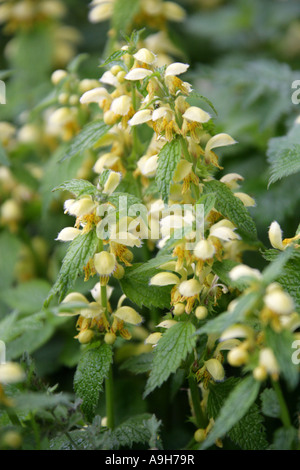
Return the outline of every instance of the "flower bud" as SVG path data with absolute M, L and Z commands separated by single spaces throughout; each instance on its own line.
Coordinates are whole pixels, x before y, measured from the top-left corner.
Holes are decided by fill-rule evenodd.
M 66 71 L 61 69 L 57 69 L 59 70 L 54 71 L 51 76 L 51 80 L 54 85 L 56 85 L 68 75 Z
M 228 353 L 227 357 L 228 363 L 233 366 L 238 367 L 242 365 L 247 363 L 249 359 L 249 355 L 247 351 L 240 347 L 236 347 L 232 349 Z
M 256 380 L 260 382 L 264 381 L 267 377 L 267 372 L 264 366 L 257 366 L 253 371 L 253 376 L 255 379 Z
M 9 384 L 17 383 L 22 381 L 25 379 L 25 375 L 23 370 L 19 364 L 12 362 L 5 362 L 7 363 L 0 364 L 0 383 Z
M 200 428 L 195 431 L 194 436 L 195 441 L 200 443 L 204 441 L 206 438 L 206 433 L 205 429 L 202 429 Z
M 206 318 L 208 314 L 208 311 L 206 307 L 204 306 L 198 306 L 195 311 L 195 315 L 198 320 L 202 320 Z
M 116 259 L 114 254 L 106 251 L 101 251 L 101 252 L 94 255 L 94 265 L 97 272 L 100 276 L 109 276 L 114 272 L 116 265 Z
M 269 374 L 273 374 L 277 375 L 279 373 L 279 369 L 277 361 L 271 348 L 265 348 L 260 351 L 259 358 L 259 365 L 264 367 Z
M 282 240 L 282 231 L 277 221 L 273 221 L 270 226 L 269 229 L 268 234 L 271 245 L 275 248 L 280 250 L 284 250 L 284 246 Z
M 264 298 L 264 302 L 267 307 L 274 312 L 280 315 L 288 315 L 293 312 L 294 308 L 294 304 L 293 300 L 290 295 L 285 292 L 279 287 L 275 288 L 275 289 L 268 292 Z
M 105 343 L 110 345 L 114 344 L 114 343 L 116 340 L 116 336 L 115 334 L 111 332 L 107 332 L 104 337 L 104 341 Z
M 77 336 L 78 341 L 82 344 L 86 344 L 90 342 L 94 336 L 94 331 L 89 329 L 88 329 L 81 331 Z
M 158 332 L 156 332 L 151 334 L 146 338 L 145 343 L 146 344 L 150 344 L 154 346 L 156 345 L 162 336 L 162 333 Z
M 156 326 L 158 327 L 168 329 L 172 327 L 173 326 L 178 323 L 177 321 L 173 320 L 165 320 L 161 322 Z
M 185 304 L 183 303 L 179 303 L 175 304 L 173 309 L 173 313 L 175 316 L 179 316 L 183 314 L 185 311 Z

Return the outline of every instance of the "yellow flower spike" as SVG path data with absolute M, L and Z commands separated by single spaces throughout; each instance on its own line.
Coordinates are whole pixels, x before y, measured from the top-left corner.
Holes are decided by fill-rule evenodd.
M 158 332 L 156 332 L 151 334 L 146 338 L 145 343 L 145 344 L 149 344 L 155 347 L 162 336 L 162 333 Z
M 260 351 L 259 358 L 259 366 L 263 366 L 266 369 L 267 373 L 271 375 L 274 380 L 278 380 L 279 372 L 279 367 L 276 359 L 272 350 L 272 349 L 268 348 L 264 348 Z
M 114 254 L 104 251 L 101 252 L 94 255 L 94 265 L 97 272 L 100 276 L 100 284 L 102 285 L 106 285 L 108 281 L 109 277 L 114 271 L 116 267 L 116 258 Z
M 168 329 L 175 325 L 176 323 L 177 325 L 177 321 L 175 320 L 164 320 L 157 325 L 155 326 L 162 328 Z
M 266 294 L 263 300 L 266 306 L 272 311 L 280 315 L 288 315 L 292 313 L 294 309 L 294 304 L 293 300 L 290 295 L 283 291 L 279 285 L 275 283 L 275 284 L 269 286 L 266 291 Z
M 180 294 L 184 297 L 192 297 L 196 296 L 200 293 L 202 289 L 202 285 L 195 279 L 192 279 L 181 282 L 178 289 L 179 289 Z
M 282 240 L 282 231 L 277 221 L 273 221 L 270 226 L 269 229 L 268 234 L 270 242 L 273 247 L 282 251 L 292 242 L 300 239 L 300 233 L 294 237 L 289 239 L 286 239 Z
M 205 365 L 206 369 L 209 373 L 215 382 L 223 381 L 225 377 L 225 372 L 223 367 L 220 361 L 216 359 L 212 358 L 207 361 L 205 361 Z
M 172 76 L 176 76 L 184 73 L 188 70 L 189 66 L 189 64 L 182 63 L 178 62 L 177 62 L 170 64 L 166 69 L 165 73 L 165 77 Z
M 125 116 L 128 115 L 132 107 L 131 97 L 127 95 L 122 95 L 113 100 L 110 109 L 115 115 Z
M 162 272 L 153 276 L 150 280 L 149 285 L 156 286 L 165 286 L 169 285 L 178 284 L 180 281 L 179 277 L 176 274 L 167 272 Z
M 177 166 L 173 175 L 173 180 L 175 183 L 179 183 L 191 173 L 192 169 L 192 163 L 185 160 L 180 160 Z
M 194 255 L 199 259 L 203 260 L 212 259 L 215 253 L 215 248 L 213 244 L 210 240 L 200 240 L 194 249 Z
M 153 73 L 152 71 L 148 69 L 142 68 L 137 67 L 132 69 L 126 74 L 124 78 L 127 80 L 131 81 L 135 81 L 142 80 Z
M 183 118 L 190 122 L 204 123 L 208 122 L 211 118 L 211 115 L 205 111 L 198 107 L 194 106 L 190 106 L 185 112 L 183 115 Z
M 63 79 L 67 77 L 68 73 L 65 70 L 59 69 L 53 72 L 51 76 L 51 82 L 55 85 L 59 84 L 59 82 L 63 80 Z
M 73 227 L 66 227 L 59 232 L 57 238 L 54 240 L 59 241 L 66 242 L 74 240 L 77 236 L 81 234 L 81 230 Z
M 243 181 L 244 179 L 242 176 L 236 173 L 231 173 L 224 175 L 220 180 L 220 182 L 222 182 L 227 185 L 231 190 L 239 188 L 238 180 L 239 181 Z
M 255 207 L 256 205 L 256 203 L 254 199 L 247 194 L 245 193 L 240 192 L 236 192 L 235 191 L 234 196 L 240 199 L 243 203 L 245 207 Z
M 87 91 L 81 96 L 80 101 L 81 104 L 96 103 L 98 103 L 102 108 L 102 104 L 106 101 L 111 102 L 111 98 L 110 95 L 106 89 L 106 88 L 102 87 L 98 87 Z
M 236 266 L 229 272 L 229 276 L 231 280 L 236 281 L 237 281 L 244 278 L 246 280 L 251 282 L 257 280 L 255 281 L 262 279 L 262 276 L 259 270 L 251 268 L 250 267 L 246 265 L 241 264 Z
M 128 122 L 129 125 L 132 126 L 138 125 L 150 121 L 152 118 L 152 111 L 149 109 L 144 109 L 136 112 L 133 116 Z
M 122 175 L 118 172 L 111 171 L 104 185 L 102 192 L 105 194 L 111 195 L 120 183 Z
M 213 148 L 221 147 L 236 144 L 237 142 L 231 136 L 225 133 L 221 133 L 212 137 L 207 143 L 205 147 L 205 157 L 206 161 L 210 161 L 211 157 L 211 152 Z
M 93 200 L 91 197 L 86 196 L 71 203 L 71 200 L 66 201 L 65 207 L 65 211 L 69 213 L 71 215 L 78 217 L 82 217 L 93 212 L 97 205 Z
M 152 52 L 149 50 L 145 48 L 142 48 L 138 50 L 133 56 L 137 61 L 148 65 L 152 65 L 156 60 L 156 55 Z
M 131 307 L 127 306 L 123 306 L 119 308 L 118 308 L 114 314 L 114 316 L 118 318 L 118 319 L 130 324 L 135 325 L 139 325 L 142 321 L 142 317 Z

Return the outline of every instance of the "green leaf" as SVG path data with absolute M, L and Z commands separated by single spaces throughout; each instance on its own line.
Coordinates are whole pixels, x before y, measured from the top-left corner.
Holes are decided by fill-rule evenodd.
M 289 133 L 285 136 L 281 137 L 270 138 L 267 152 L 268 160 L 270 164 L 270 169 L 271 175 L 269 181 L 269 185 L 277 181 L 282 178 L 298 172 L 300 171 L 300 128 L 299 124 L 295 124 Z
M 280 428 L 275 431 L 274 435 L 274 439 L 272 444 L 269 448 L 269 450 L 297 450 L 300 448 L 297 448 L 297 443 L 299 446 L 299 440 L 297 437 L 297 428 L 296 430 L 293 426 L 287 428 L 285 427 Z
M 217 439 L 223 437 L 238 423 L 239 423 L 246 414 L 255 401 L 259 391 L 260 383 L 255 380 L 252 375 L 250 375 L 239 382 L 239 384 L 230 392 L 223 405 L 216 419 L 212 429 L 200 449 L 206 449 L 214 444 Z
M 160 339 L 155 349 L 152 369 L 148 380 L 146 386 L 144 397 L 148 395 L 156 388 L 161 386 L 169 377 L 173 373 L 180 367 L 181 363 L 196 344 L 195 329 L 194 325 L 188 321 L 186 322 L 179 322 L 166 331 Z
M 163 201 L 168 204 L 168 200 L 170 191 L 170 185 L 172 181 L 174 173 L 176 169 L 178 163 L 181 157 L 181 144 L 179 139 L 175 139 L 170 142 L 166 143 L 159 153 L 158 158 L 158 165 L 155 180 L 157 184 L 158 188 L 161 193 Z
M 135 16 L 138 12 L 140 8 L 140 0 L 125 0 L 127 1 L 119 0 L 114 1 L 114 7 L 112 19 L 112 23 L 113 27 L 117 34 L 121 32 L 126 33 L 132 29 L 132 23 Z
M 261 408 L 264 415 L 273 418 L 279 418 L 281 414 L 280 406 L 276 393 L 273 389 L 266 388 L 261 394 L 260 396 L 262 404 Z
M 214 262 L 213 266 L 213 270 L 214 272 L 220 279 L 225 285 L 237 288 L 242 291 L 246 286 L 248 284 L 241 282 L 243 281 L 234 281 L 230 278 L 229 273 L 233 268 L 239 264 L 239 263 L 229 259 L 224 259 L 226 260 L 222 260 L 222 262 L 218 261 Z
M 93 420 L 98 402 L 99 394 L 103 389 L 103 382 L 105 378 L 107 378 L 110 366 L 112 362 L 112 350 L 110 346 L 104 343 L 103 344 L 95 346 L 83 352 L 76 370 L 74 378 L 74 389 L 77 395 L 83 400 L 82 405 L 82 409 L 88 420 Z
M 280 372 L 286 381 L 289 389 L 295 389 L 295 388 L 299 382 L 299 370 L 297 365 L 292 362 L 292 355 L 293 351 L 292 345 L 295 340 L 293 333 L 287 330 L 284 330 L 279 333 L 275 332 L 271 328 L 267 328 L 265 334 L 266 332 L 266 344 L 272 349 L 277 361 L 279 366 Z
M 111 64 L 111 62 L 119 61 L 119 59 L 121 59 L 123 55 L 127 54 L 129 52 L 126 50 L 120 50 L 112 53 L 104 62 L 100 64 L 100 67 L 104 67 L 110 64 Z
M 86 180 L 80 179 L 71 179 L 73 180 L 66 181 L 63 183 L 55 187 L 52 191 L 63 190 L 69 191 L 71 193 L 75 196 L 77 197 L 81 196 L 86 195 L 94 196 L 98 192 L 96 186 L 94 185 L 90 182 Z
M 94 255 L 97 249 L 98 241 L 95 230 L 92 230 L 85 234 L 78 235 L 70 244 L 62 264 L 58 277 L 47 298 L 44 305 L 47 307 L 55 294 L 59 294 L 59 301 L 62 301 L 68 291 L 74 284 L 77 278 L 82 272 L 84 267 Z
M 256 450 L 265 449 L 267 446 L 266 435 L 264 427 L 262 423 L 263 419 L 259 412 L 259 407 L 255 404 L 253 404 L 242 418 L 227 432 L 230 439 L 244 450 Z M 209 417 L 216 419 L 230 393 L 240 380 L 232 377 L 222 383 L 210 384 L 210 391 L 208 398 L 207 408 Z
M 7 231 L 3 231 L 0 235 L 0 291 L 9 287 L 12 283 L 14 279 L 15 271 L 15 265 L 17 261 L 20 251 L 21 247 L 21 243 L 17 237 Z
M 144 353 L 137 356 L 132 357 L 126 360 L 120 367 L 121 370 L 127 370 L 134 374 L 140 374 L 149 372 L 151 370 L 153 358 L 153 353 L 151 352 L 149 353 Z
M 237 226 L 238 230 L 242 236 L 253 241 L 257 240 L 257 233 L 255 224 L 248 211 L 240 199 L 236 197 L 230 189 L 223 183 L 216 180 L 205 182 L 203 189 L 203 194 L 214 193 L 216 200 L 215 205 L 215 209 L 220 212 L 223 216 L 227 218 Z
M 220 314 L 213 319 L 207 322 L 206 324 L 196 331 L 197 334 L 201 334 L 205 333 L 209 334 L 214 333 L 220 333 L 233 324 L 239 322 L 243 321 L 248 314 L 255 308 L 257 303 L 260 299 L 260 294 L 257 292 L 250 292 L 250 293 L 243 295 L 237 299 L 237 302 L 232 312 L 228 311 Z
M 29 354 L 31 354 L 47 343 L 54 333 L 55 327 L 51 324 L 46 322 L 34 324 L 31 328 L 26 328 L 21 335 L 12 341 L 7 344 L 7 356 L 8 360 L 16 359 L 22 356 L 26 352 Z M 22 324 L 23 328 L 24 328 L 25 324 Z
M 152 277 L 159 272 L 158 268 L 164 263 L 171 260 L 172 256 L 162 256 L 153 259 L 145 263 L 139 263 L 135 264 L 131 267 L 126 268 L 124 277 L 119 281 L 124 294 L 133 302 L 140 307 L 144 306 L 149 308 L 154 307 L 163 309 L 164 308 L 170 307 L 170 293 L 173 286 L 150 286 L 149 283 Z
M 107 125 L 101 120 L 95 120 L 85 125 L 81 131 L 74 138 L 70 143 L 62 160 L 69 159 L 73 157 L 79 153 L 82 154 L 86 150 L 96 147 L 96 145 L 101 138 L 108 132 L 111 126 Z
M 12 308 L 17 310 L 23 313 L 33 313 L 38 311 L 42 308 L 44 300 L 48 293 L 50 289 L 49 283 L 40 279 L 36 279 L 20 284 L 14 288 L 7 289 L 0 294 L 0 299 L 4 301 L 8 305 Z
M 39 392 L 26 392 L 19 395 L 15 398 L 15 404 L 17 409 L 27 410 L 29 414 L 29 412 L 35 412 L 42 409 L 49 409 L 51 410 L 55 408 L 59 405 L 69 406 L 70 408 L 72 405 L 71 400 L 71 395 L 66 393 L 62 393 L 50 394 Z
M 133 445 L 138 443 L 143 444 L 149 443 L 154 441 L 156 443 L 158 437 L 158 433 L 161 422 L 156 419 L 154 415 L 142 414 L 143 415 L 133 416 L 120 425 L 108 435 L 108 439 L 104 443 L 103 449 L 119 449 L 120 447 L 127 448 L 132 448 Z

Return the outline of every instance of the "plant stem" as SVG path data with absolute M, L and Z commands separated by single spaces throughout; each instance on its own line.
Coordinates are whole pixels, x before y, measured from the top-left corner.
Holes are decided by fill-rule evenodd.
M 196 424 L 198 428 L 205 428 L 207 423 L 207 421 L 203 413 L 202 407 L 201 406 L 199 392 L 198 388 L 197 383 L 193 376 L 189 376 L 188 380 L 189 384 L 190 391 L 194 414 L 195 414 Z
M 110 367 L 107 379 L 105 381 L 106 404 L 106 408 L 107 426 L 108 428 L 113 429 L 114 427 L 114 409 L 113 388 L 113 381 L 112 366 L 110 366 Z
M 280 414 L 281 420 L 285 428 L 286 427 L 291 427 L 291 422 L 288 409 L 285 400 L 280 386 L 278 382 L 279 381 L 272 380 L 272 384 L 278 400 L 279 401 L 280 409 Z

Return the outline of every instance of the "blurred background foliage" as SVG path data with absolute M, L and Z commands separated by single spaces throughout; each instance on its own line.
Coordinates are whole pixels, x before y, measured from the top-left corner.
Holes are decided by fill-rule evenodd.
M 55 241 L 58 231 L 74 222 L 63 211 L 63 196 L 50 191 L 68 178 L 91 176 L 93 156 L 84 154 L 57 164 L 64 154 L 68 142 L 90 117 L 77 112 L 72 126 L 65 122 L 58 133 L 50 132 L 51 114 L 68 100 L 67 106 L 76 107 L 80 93 L 80 82 L 86 78 L 98 80 L 105 69 L 98 67 L 112 50 L 112 25 L 119 39 L 134 28 L 145 27 L 144 38 L 163 30 L 165 36 L 161 45 L 171 54 L 172 60 L 183 61 L 191 64 L 187 77 L 195 91 L 193 100 L 211 112 L 204 95 L 215 106 L 214 123 L 217 132 L 227 132 L 240 143 L 224 153 L 221 162 L 223 173 L 239 173 L 244 177 L 243 190 L 257 201 L 251 212 L 257 226 L 260 240 L 268 247 L 267 228 L 275 218 L 280 224 L 286 236 L 291 236 L 297 230 L 300 198 L 299 174 L 287 171 L 287 177 L 269 183 L 278 145 L 300 144 L 300 135 L 290 133 L 299 114 L 299 105 L 292 103 L 292 83 L 300 77 L 300 5 L 298 0 L 183 0 L 176 2 L 187 12 L 183 21 L 145 21 L 138 13 L 144 0 L 127 2 L 116 0 L 118 6 L 106 21 L 92 23 L 88 18 L 90 7 L 87 1 L 72 0 L 49 2 L 43 13 L 33 18 L 26 17 L 26 12 L 21 7 L 13 19 L 4 15 L 6 5 L 27 3 L 18 0 L 2 1 L 0 7 L 2 13 L 0 39 L 0 78 L 6 83 L 6 105 L 0 105 L 0 199 L 1 206 L 0 227 L 0 338 L 6 342 L 8 359 L 19 359 L 26 350 L 35 360 L 38 375 L 53 385 L 58 382 L 61 390 L 71 391 L 74 371 L 80 352 L 80 344 L 73 339 L 74 323 L 72 319 L 61 318 L 42 308 L 48 292 L 58 273 L 66 248 Z M 145 401 L 141 399 L 144 380 L 139 376 L 128 377 L 128 372 L 121 371 L 116 391 L 119 421 L 131 415 L 132 409 L 136 413 L 156 410 L 158 417 L 168 423 L 164 436 L 166 446 L 180 447 L 188 440 L 192 429 L 188 423 L 179 432 L 177 427 L 187 415 L 179 395 L 177 407 L 168 407 L 170 398 L 181 385 L 179 376 Z M 67 69 L 70 78 L 67 85 L 68 97 L 64 85 L 54 86 L 50 78 L 55 69 Z M 90 281 L 83 286 L 79 281 L 75 290 L 87 292 L 95 282 Z M 248 263 L 256 266 L 264 262 L 258 254 L 252 255 Z M 122 360 L 132 352 L 123 350 Z

